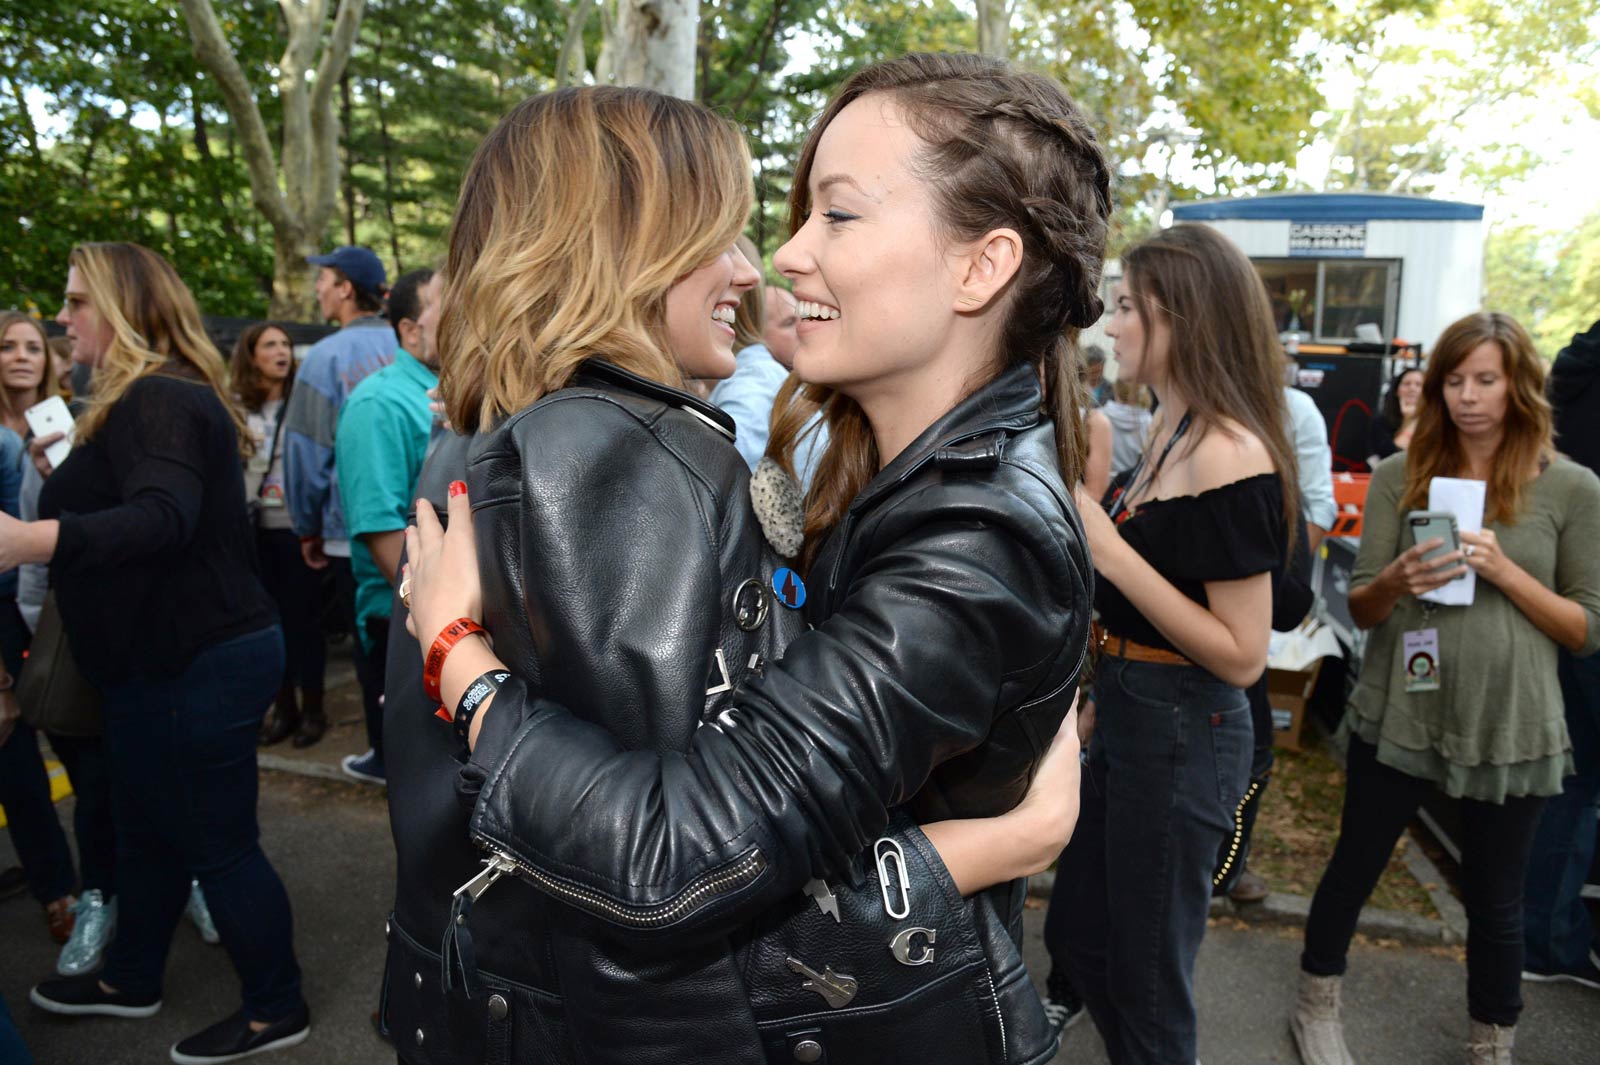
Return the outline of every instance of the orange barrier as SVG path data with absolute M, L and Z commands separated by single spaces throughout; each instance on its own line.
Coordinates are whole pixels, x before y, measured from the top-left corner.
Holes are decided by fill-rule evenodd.
M 1334 495 L 1337 511 L 1334 526 L 1330 531 L 1331 536 L 1360 537 L 1365 501 L 1370 483 L 1370 474 L 1362 473 L 1336 472 L 1333 476 Z

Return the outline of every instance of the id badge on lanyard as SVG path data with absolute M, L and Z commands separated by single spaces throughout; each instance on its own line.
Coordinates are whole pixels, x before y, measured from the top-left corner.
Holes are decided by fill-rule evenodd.
M 1404 657 L 1405 681 L 1405 691 L 1409 693 L 1439 691 L 1441 684 L 1441 664 L 1437 628 L 1427 628 L 1403 632 L 1402 648 Z

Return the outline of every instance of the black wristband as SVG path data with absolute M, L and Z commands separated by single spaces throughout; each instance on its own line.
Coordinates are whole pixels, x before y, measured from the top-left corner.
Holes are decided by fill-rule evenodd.
M 462 744 L 467 744 L 472 721 L 484 701 L 494 694 L 511 675 L 509 671 L 497 669 L 488 671 L 475 680 L 465 691 L 456 709 L 452 722 L 455 735 Z

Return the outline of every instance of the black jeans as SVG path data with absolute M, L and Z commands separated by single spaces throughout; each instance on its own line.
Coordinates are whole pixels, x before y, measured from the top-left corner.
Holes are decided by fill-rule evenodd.
M 263 583 L 277 605 L 283 630 L 286 656 L 286 681 L 304 691 L 323 692 L 326 664 L 326 641 L 321 624 L 322 576 L 303 562 L 298 536 L 290 529 L 257 528 L 257 547 Z
M 37 731 L 19 719 L 0 751 L 0 805 L 5 808 L 9 832 L 36 901 L 48 904 L 74 892 L 75 880 L 71 854 L 51 798 L 50 785 L 40 751 Z M 17 677 L 23 667 L 23 655 L 29 643 L 29 631 L 17 608 L 14 596 L 0 599 L 0 654 L 10 675 Z
M 1546 800 L 1540 797 L 1508 797 L 1502 804 L 1460 799 L 1463 830 L 1461 876 L 1468 927 L 1467 960 L 1469 1013 L 1476 1021 L 1503 1026 L 1515 1025 L 1522 1006 L 1520 986 L 1523 957 L 1523 888 L 1534 831 Z M 1383 872 L 1403 831 L 1434 784 L 1378 763 L 1374 746 L 1354 737 L 1350 741 L 1346 789 L 1339 840 L 1314 897 L 1306 927 L 1301 969 L 1314 976 L 1333 976 L 1345 973 L 1347 950 L 1361 910 Z
M 1076 831 L 1058 866 L 1045 935 L 1055 965 L 1065 967 L 1099 1029 L 1112 1065 L 1192 1065 L 1195 1059 L 1196 1019 L 1192 986 L 1195 959 L 1205 930 L 1218 847 L 1233 828 L 1235 812 L 1248 784 L 1254 737 L 1245 694 L 1197 667 L 1140 663 L 1107 656 L 1098 663 L 1095 687 L 1097 722 L 1082 779 L 1080 815 Z
M 110 763 L 104 737 L 82 738 L 49 734 L 50 745 L 63 764 L 74 792 L 73 830 L 77 844 L 82 890 L 98 889 L 108 901 L 115 893 L 116 842 Z
M 365 622 L 370 647 L 364 646 L 359 639 L 355 640 L 353 652 L 355 669 L 362 696 L 366 727 L 369 741 L 381 764 L 383 755 L 383 695 L 385 688 L 386 661 L 390 619 L 386 617 L 368 617 Z
M 109 985 L 134 994 L 160 993 L 169 945 L 188 898 L 190 877 L 199 879 L 223 945 L 242 981 L 244 1014 L 250 1020 L 277 1021 L 301 1004 L 300 972 L 293 952 L 291 907 L 284 886 L 260 846 L 257 818 L 257 730 L 283 679 L 284 655 L 281 631 L 274 626 L 206 648 L 176 679 L 139 678 L 105 689 L 106 738 L 112 762 L 117 830 L 119 919 L 114 939 L 107 951 L 103 977 Z

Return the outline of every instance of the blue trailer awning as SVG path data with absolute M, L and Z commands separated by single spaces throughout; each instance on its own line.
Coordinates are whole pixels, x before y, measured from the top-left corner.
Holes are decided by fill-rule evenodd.
M 1482 205 L 1412 196 L 1369 193 L 1286 193 L 1193 202 L 1172 206 L 1172 214 L 1175 222 L 1193 222 L 1231 220 L 1290 220 L 1298 222 L 1357 222 L 1374 220 L 1471 221 L 1481 220 L 1485 211 Z

